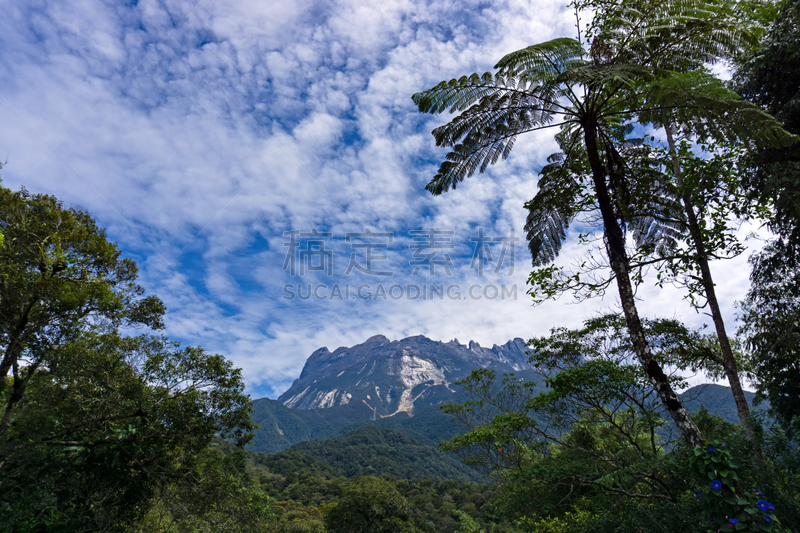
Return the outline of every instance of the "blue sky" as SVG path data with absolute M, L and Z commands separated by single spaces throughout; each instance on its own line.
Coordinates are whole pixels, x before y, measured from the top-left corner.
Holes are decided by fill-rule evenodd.
M 567 297 L 533 308 L 524 288 L 530 262 L 523 242 L 516 242 L 514 272 L 509 272 L 511 247 L 499 272 L 492 263 L 479 272 L 472 260 L 479 230 L 489 237 L 523 236 L 524 203 L 536 193 L 536 174 L 555 146 L 547 130 L 519 140 L 511 157 L 444 196 L 433 197 L 423 190 L 446 151 L 436 148 L 430 131 L 447 117 L 417 114 L 409 96 L 445 79 L 488 70 L 505 54 L 533 43 L 575 33 L 574 15 L 559 1 L 454 2 L 388 1 L 190 1 L 9 0 L 0 19 L 0 147 L 5 187 L 48 193 L 90 211 L 140 267 L 142 285 L 166 301 L 168 335 L 225 355 L 242 367 L 251 395 L 276 397 L 297 377 L 308 354 L 322 346 L 353 345 L 381 332 L 391 338 L 422 334 L 441 340 L 474 340 L 486 345 L 543 334 L 554 325 L 574 325 L 600 310 L 617 308 L 613 295 L 576 306 Z M 686 306 L 678 289 L 659 290 L 647 285 L 639 291 L 643 314 L 680 317 L 697 327 L 707 320 Z M 726 316 L 733 323 L 735 302 L 747 291 L 747 256 L 715 266 Z M 307 271 L 303 277 L 282 268 L 291 249 L 299 271 L 300 253 L 321 249 L 308 241 L 323 240 L 332 271 Z M 408 299 L 409 285 L 459 286 L 458 297 Z M 453 248 L 421 249 L 410 232 L 432 228 Z M 352 253 L 363 268 L 367 242 L 387 244 L 372 248 L 374 270 L 393 273 L 374 276 L 348 269 Z M 298 239 L 298 248 L 288 247 L 286 232 L 313 230 L 332 234 L 325 239 Z M 332 294 L 333 286 L 371 286 L 349 301 Z M 298 286 L 316 288 L 322 299 L 287 299 Z M 483 287 L 517 286 L 516 299 L 495 297 Z M 574 261 L 582 251 L 573 239 L 565 248 L 560 262 Z M 367 230 L 392 234 L 391 241 L 352 236 Z M 385 296 L 375 295 L 377 286 L 401 286 Z M 496 263 L 503 242 L 487 244 Z M 414 276 L 414 260 L 423 264 Z

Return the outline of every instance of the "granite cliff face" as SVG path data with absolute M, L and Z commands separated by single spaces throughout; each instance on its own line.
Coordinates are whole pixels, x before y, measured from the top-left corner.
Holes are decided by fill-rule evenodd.
M 522 339 L 517 338 L 501 346 L 495 345 L 491 348 L 485 348 L 474 342 L 464 345 L 455 340 L 445 343 L 418 336 L 392 341 L 382 335 L 377 335 L 356 346 L 339 348 L 332 352 L 327 347 L 317 350 L 308 358 L 300 376 L 278 400 L 288 407 L 296 409 L 323 409 L 345 405 L 364 405 L 371 411 L 373 419 L 404 413 L 411 415 L 424 408 L 450 399 L 456 392 L 453 383 L 465 377 L 475 368 L 490 368 L 500 373 L 526 370 L 526 346 Z

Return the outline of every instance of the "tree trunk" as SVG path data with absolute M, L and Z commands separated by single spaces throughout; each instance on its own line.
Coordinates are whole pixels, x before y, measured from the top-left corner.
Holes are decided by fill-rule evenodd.
M 41 362 L 37 362 L 33 363 L 21 371 L 18 366 L 18 362 L 14 362 L 13 366 L 14 370 L 13 387 L 2 417 L 0 421 L 0 435 L 2 435 L 11 424 L 11 416 L 15 408 L 23 398 L 27 385 L 40 366 Z
M 624 234 L 615 214 L 606 181 L 606 173 L 599 156 L 597 142 L 597 128 L 595 123 L 584 124 L 584 138 L 598 201 L 604 225 L 604 233 L 610 265 L 615 275 L 624 315 L 636 356 L 663 404 L 668 411 L 682 435 L 691 446 L 698 447 L 703 445 L 702 434 L 672 388 L 665 373 L 653 356 L 645 335 L 636 306 L 634 293 L 629 273 L 630 267 L 625 247 Z
M 30 313 L 33 307 L 33 302 L 37 300 L 34 298 L 23 310 L 19 321 L 14 329 L 10 334 L 9 341 L 0 363 L 0 395 L 5 391 L 7 376 L 13 365 L 20 358 L 23 346 L 23 336 L 29 321 Z
M 671 125 L 666 125 L 665 129 L 671 158 L 673 163 L 675 175 L 686 217 L 690 236 L 695 250 L 696 260 L 700 270 L 703 287 L 717 335 L 724 364 L 723 366 L 735 401 L 739 418 L 748 438 L 754 447 L 754 456 L 758 462 L 763 462 L 763 458 L 760 448 L 756 442 L 755 432 L 751 422 L 749 406 L 746 400 L 739 376 L 738 365 L 734 356 L 716 295 L 714 282 L 711 274 L 705 242 L 690 195 L 684 188 L 682 176 L 682 171 L 675 144 Z

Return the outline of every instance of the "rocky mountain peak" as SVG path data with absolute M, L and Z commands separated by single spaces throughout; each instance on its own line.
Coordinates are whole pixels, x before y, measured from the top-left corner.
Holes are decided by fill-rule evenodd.
M 359 345 L 338 348 L 332 352 L 326 348 L 318 349 L 308 358 L 300 376 L 278 400 L 288 407 L 306 409 L 321 409 L 356 403 L 366 405 L 372 412 L 374 417 L 383 417 L 403 413 L 410 415 L 424 407 L 448 400 L 455 392 L 453 384 L 477 368 L 490 368 L 502 373 L 526 369 L 526 347 L 523 339 L 514 339 L 500 346 L 495 345 L 490 349 L 481 347 L 479 343 L 471 341 L 464 345 L 455 340 L 446 343 L 432 340 L 421 335 L 393 341 L 382 335 L 375 335 Z

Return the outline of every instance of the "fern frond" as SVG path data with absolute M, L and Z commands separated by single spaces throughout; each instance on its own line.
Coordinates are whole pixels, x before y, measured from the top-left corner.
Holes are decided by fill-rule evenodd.
M 575 67 L 559 76 L 558 81 L 569 84 L 580 84 L 590 86 L 600 86 L 611 83 L 630 87 L 654 79 L 650 69 L 639 65 L 631 64 L 614 64 L 600 65 L 588 64 Z
M 562 154 L 555 154 L 548 159 L 552 162 L 542 169 L 538 185 L 539 189 L 534 198 L 525 204 L 528 214 L 524 228 L 534 267 L 549 264 L 558 256 L 569 225 L 574 218 L 584 208 L 580 200 L 585 197 L 582 185 L 567 165 L 574 163 Z
M 535 84 L 513 81 L 511 77 L 498 75 L 493 78 L 495 85 L 480 88 L 483 93 L 479 100 L 448 123 L 433 130 L 437 146 L 453 147 L 438 171 L 426 188 L 435 195 L 456 187 L 458 183 L 478 171 L 483 172 L 488 166 L 508 157 L 518 134 L 553 126 L 555 115 L 564 115 L 569 123 L 572 111 L 562 103 L 566 95 L 562 84 L 558 82 L 546 82 Z M 453 89 L 437 89 L 428 96 L 418 98 L 421 108 L 428 104 L 435 105 L 437 111 L 448 105 L 459 105 L 475 97 L 477 87 L 466 82 Z M 469 94 L 462 98 L 458 96 L 458 90 L 463 90 Z M 498 80 L 502 80 L 503 86 L 497 85 Z
M 786 148 L 796 143 L 800 138 L 787 132 L 776 119 L 753 104 L 742 99 L 724 86 L 723 82 L 704 72 L 674 73 L 656 80 L 643 89 L 642 107 L 637 112 L 641 122 L 663 125 L 670 123 L 677 124 L 685 131 L 704 139 L 740 143 L 761 148 Z
M 553 80 L 561 74 L 576 67 L 588 63 L 583 59 L 584 51 L 580 42 L 570 38 L 558 38 L 552 40 L 527 47 L 504 56 L 494 67 L 502 73 L 528 80 L 541 82 Z
M 497 91 L 484 97 L 478 102 L 448 123 L 433 130 L 437 146 L 452 146 L 470 134 L 475 138 L 486 137 L 480 133 L 489 128 L 495 128 L 501 125 L 513 125 L 523 130 L 545 124 L 552 120 L 551 115 L 566 111 L 558 102 L 561 96 L 559 92 L 551 87 L 537 87 L 527 92 L 516 92 Z
M 478 100 L 493 93 L 511 90 L 524 90 L 516 78 L 507 78 L 499 74 L 495 76 L 488 72 L 480 76 L 476 73 L 447 81 L 443 81 L 431 89 L 412 95 L 412 101 L 417 105 L 420 112 L 427 113 L 436 113 L 461 111 Z
M 656 2 L 629 0 L 624 2 L 615 3 L 598 12 L 594 21 L 596 36 L 615 52 L 612 62 L 633 62 L 667 70 L 690 70 L 723 57 L 733 57 L 756 46 L 765 29 L 748 17 L 743 17 L 734 4 L 726 0 L 664 0 Z
M 666 223 L 662 220 L 651 216 L 636 217 L 629 226 L 636 245 L 645 255 L 653 255 L 657 257 L 663 257 L 671 254 L 685 238 L 685 226 L 674 222 Z

